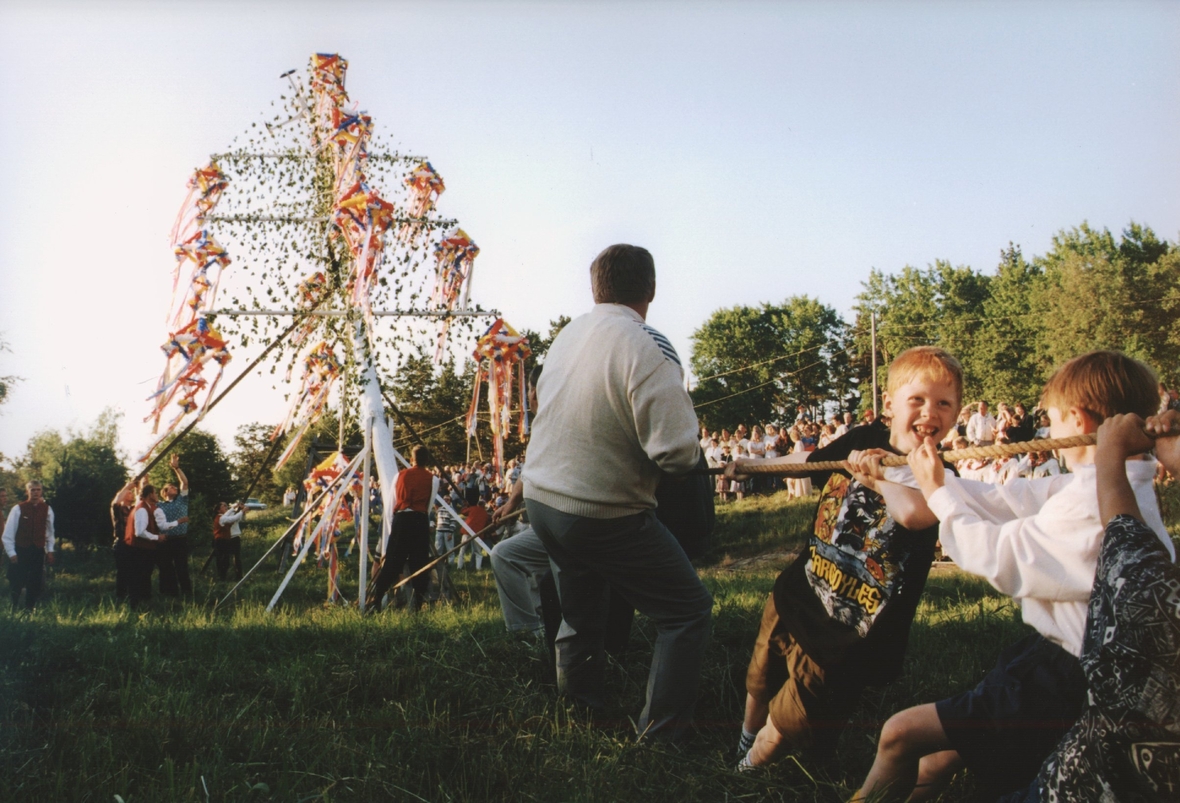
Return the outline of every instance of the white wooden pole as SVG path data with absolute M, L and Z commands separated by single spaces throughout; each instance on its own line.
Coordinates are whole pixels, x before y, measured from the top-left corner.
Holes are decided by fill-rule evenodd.
M 372 456 L 371 451 L 372 445 L 373 423 L 371 419 L 366 422 L 364 432 L 364 446 L 365 456 L 363 480 L 364 486 L 361 503 L 361 520 L 359 524 L 360 551 L 359 564 L 359 585 L 358 598 L 362 607 L 367 596 L 369 515 L 370 509 L 370 492 Z
M 393 429 L 385 417 L 381 388 L 363 329 L 364 324 L 360 321 L 354 331 L 354 342 L 358 358 L 364 367 L 361 379 L 362 389 L 360 400 L 361 420 L 372 421 L 371 447 L 383 501 L 381 548 L 380 554 L 384 555 L 392 523 L 391 510 L 394 498 L 398 467 L 393 444 Z
M 266 608 L 267 613 L 272 611 L 298 568 L 302 564 L 320 528 L 324 526 L 325 519 L 329 518 L 336 507 L 334 506 L 325 512 L 326 516 L 322 517 L 315 530 L 305 540 L 298 557 L 293 561 L 291 566 L 277 590 Z M 348 465 L 344 474 L 343 486 L 347 486 L 355 473 L 358 466 L 368 453 L 363 449 Z

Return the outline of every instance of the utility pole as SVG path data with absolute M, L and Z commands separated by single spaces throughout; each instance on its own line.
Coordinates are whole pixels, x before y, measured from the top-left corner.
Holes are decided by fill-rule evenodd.
M 870 311 L 871 345 L 872 354 L 871 358 L 872 372 L 872 403 L 874 419 L 878 416 L 878 411 L 877 347 L 876 334 L 876 320 L 875 311 Z

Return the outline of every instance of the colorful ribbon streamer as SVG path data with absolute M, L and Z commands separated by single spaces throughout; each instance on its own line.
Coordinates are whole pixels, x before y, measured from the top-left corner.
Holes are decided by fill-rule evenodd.
M 410 199 L 407 209 L 410 218 L 424 218 L 435 206 L 438 196 L 445 191 L 445 185 L 442 178 L 428 161 L 423 161 L 417 165 L 404 182 L 410 191 Z M 398 240 L 405 244 L 413 244 L 425 226 L 418 220 L 407 220 L 399 227 Z
M 474 260 L 480 252 L 479 248 L 461 228 L 455 228 L 446 234 L 435 247 L 436 267 L 435 284 L 431 300 L 432 309 L 450 311 L 454 310 L 462 290 L 461 308 L 467 308 Z M 448 316 L 439 320 L 435 357 L 436 364 L 442 361 L 451 320 Z
M 165 367 L 155 391 L 148 399 L 154 401 L 153 408 L 144 421 L 152 421 L 152 433 L 160 436 L 139 460 L 144 461 L 172 432 L 189 412 L 203 415 L 226 365 L 231 358 L 224 339 L 207 322 L 206 315 L 212 308 L 222 273 L 231 261 L 226 251 L 205 227 L 206 218 L 219 201 L 229 182 L 214 161 L 195 171 L 188 181 L 188 192 L 175 221 L 171 235 L 175 260 L 173 272 L 173 294 L 167 318 L 170 331 L 168 341 L 162 346 L 165 356 Z M 168 423 L 163 434 L 158 433 L 164 410 L 173 400 L 181 407 L 180 413 Z M 211 360 L 219 365 L 218 374 L 210 384 L 202 375 L 203 369 Z M 180 278 L 187 265 L 185 291 L 179 294 Z M 197 399 L 203 391 L 205 396 L 200 403 Z
M 327 563 L 328 573 L 327 601 L 334 602 L 344 600 L 337 581 L 339 567 L 338 542 L 343 526 L 354 521 L 354 515 L 348 501 L 360 499 L 366 485 L 362 472 L 354 472 L 346 481 L 337 485 L 322 500 L 316 511 L 304 518 L 295 534 L 293 544 L 293 554 L 298 554 L 304 542 L 310 521 L 315 520 L 316 524 L 311 533 L 318 564 L 321 568 Z M 319 463 L 310 473 L 303 483 L 308 499 L 313 498 L 329 488 L 347 470 L 349 462 L 341 452 L 335 452 Z
M 528 434 L 526 379 L 524 369 L 525 360 L 531 355 L 528 341 L 501 318 L 497 318 L 477 342 L 473 357 L 479 366 L 474 384 L 473 399 L 467 415 L 467 431 L 474 436 L 477 424 L 477 413 L 482 377 L 486 375 L 488 383 L 488 406 L 494 446 L 494 470 L 498 476 L 504 465 L 504 438 L 510 432 L 513 389 L 513 372 L 517 374 L 519 383 L 520 409 L 518 432 L 522 438 Z M 485 359 L 488 363 L 486 371 L 482 366 Z
M 331 346 L 322 341 L 307 353 L 304 359 L 304 369 L 300 391 L 296 396 L 284 421 L 272 432 L 271 441 L 291 431 L 296 432 L 278 460 L 275 470 L 281 468 L 294 452 L 299 443 L 308 430 L 321 416 L 332 388 L 340 375 L 342 366 L 337 359 Z

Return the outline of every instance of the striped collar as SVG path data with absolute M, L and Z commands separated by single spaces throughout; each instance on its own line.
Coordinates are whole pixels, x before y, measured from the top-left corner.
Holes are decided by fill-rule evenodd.
M 682 364 L 675 349 L 668 338 L 653 327 L 649 326 L 638 312 L 625 305 L 614 303 L 598 303 L 592 310 L 592 314 L 603 315 L 614 315 L 631 318 L 649 335 L 667 359 L 682 368 Z

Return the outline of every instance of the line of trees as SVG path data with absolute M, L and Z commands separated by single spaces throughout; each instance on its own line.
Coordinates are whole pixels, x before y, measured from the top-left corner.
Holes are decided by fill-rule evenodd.
M 1180 249 L 1134 221 L 1117 237 L 1084 224 L 1057 234 L 1048 253 L 1028 259 L 1015 244 L 1003 249 L 994 274 L 939 260 L 923 269 L 907 266 L 893 275 L 872 269 L 856 299 L 851 323 L 818 300 L 796 295 L 777 305 L 741 306 L 716 311 L 693 335 L 692 371 L 698 379 L 692 395 L 703 424 L 713 429 L 751 421 L 793 420 L 800 408 L 815 414 L 831 408 L 854 411 L 871 407 L 871 315 L 877 316 L 878 380 L 883 389 L 889 360 L 911 345 L 939 345 L 959 357 L 965 368 L 965 399 L 1035 403 L 1042 385 L 1057 365 L 1076 355 L 1101 347 L 1125 351 L 1153 365 L 1170 387 L 1180 380 Z

